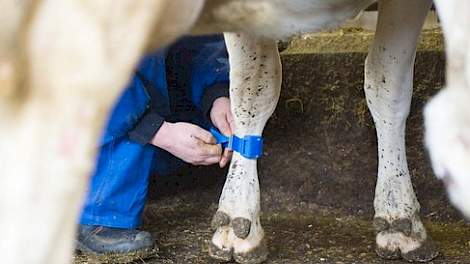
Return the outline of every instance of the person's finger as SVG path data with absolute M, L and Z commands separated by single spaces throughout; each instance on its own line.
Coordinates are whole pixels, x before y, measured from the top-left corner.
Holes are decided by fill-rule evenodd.
M 226 136 L 230 136 L 232 135 L 232 131 L 230 127 L 230 125 L 225 115 L 221 115 L 218 120 L 219 120 L 216 125 L 219 130 L 222 134 Z
M 199 127 L 197 127 L 196 129 L 195 127 L 193 134 L 191 135 L 207 144 L 216 144 L 216 140 L 209 131 L 203 129 Z
M 228 158 L 226 156 L 222 156 L 219 162 L 219 166 L 220 168 L 224 168 L 228 162 Z
M 224 152 L 221 159 L 220 160 L 219 164 L 220 168 L 224 168 L 231 159 L 233 152 L 226 148 L 224 151 Z
M 218 157 L 220 160 L 220 158 L 222 154 L 222 148 L 220 144 L 216 145 L 212 144 L 207 144 L 201 141 L 200 140 L 199 147 L 200 155 L 204 157 Z
M 201 160 L 200 165 L 210 165 L 218 163 L 220 159 L 220 157 L 209 157 L 205 158 L 202 162 Z
M 231 112 L 232 111 L 229 111 L 226 116 L 227 122 L 228 122 L 232 133 L 236 132 L 235 131 L 235 121 Z
M 220 168 L 224 168 L 227 164 L 228 163 L 228 159 L 226 157 L 222 157 L 219 162 L 219 166 Z

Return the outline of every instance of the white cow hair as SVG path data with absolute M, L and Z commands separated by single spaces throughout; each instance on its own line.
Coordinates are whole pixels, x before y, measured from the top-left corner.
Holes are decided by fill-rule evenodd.
M 107 1 L 44 0 L 35 2 L 34 10 L 23 10 L 24 14 L 33 11 L 34 15 L 22 22 L 27 29 L 16 28 L 16 36 L 10 37 L 16 44 L 26 42 L 23 46 L 8 45 L 9 50 L 1 50 L 0 54 L 23 53 L 26 59 L 21 69 L 26 73 L 26 88 L 2 94 L 0 110 L 0 183 L 0 230 L 2 237 L 0 251 L 3 263 L 67 263 L 71 261 L 77 218 L 94 160 L 98 136 L 106 117 L 106 113 L 124 86 L 144 49 L 153 24 L 161 14 L 162 9 L 158 2 L 150 0 L 138 1 Z M 8 71 L 1 83 L 16 84 L 14 80 L 22 71 Z M 5 64 L 15 67 L 16 63 L 5 59 Z
M 436 3 L 444 31 L 447 51 L 447 80 L 446 87 L 425 106 L 425 140 L 436 175 L 444 181 L 450 198 L 454 205 L 463 212 L 465 216 L 470 217 L 470 113 L 469 109 L 470 95 L 470 48 L 470 19 L 467 14 L 470 9 L 470 3 L 466 1 L 445 1 L 437 0 Z

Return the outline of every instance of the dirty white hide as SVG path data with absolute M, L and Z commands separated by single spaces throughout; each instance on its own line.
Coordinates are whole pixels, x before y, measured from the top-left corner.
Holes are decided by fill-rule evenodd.
M 0 28 L 0 81 L 2 85 L 0 89 L 0 220 L 0 253 L 5 263 L 65 263 L 70 260 L 75 223 L 92 163 L 98 134 L 106 113 L 145 47 L 161 47 L 183 33 L 236 32 L 225 34 L 230 58 L 230 90 L 237 136 L 260 135 L 278 100 L 281 82 L 281 67 L 275 39 L 284 38 L 301 33 L 312 32 L 339 25 L 369 5 L 374 0 L 262 0 L 258 1 L 240 0 L 144 0 L 140 1 L 82 0 L 0 0 L 0 5 L 17 10 Z M 404 133 L 411 98 L 413 67 L 417 38 L 430 4 L 430 0 L 382 0 L 377 35 L 366 62 L 365 94 L 377 128 L 379 164 L 375 203 L 375 225 L 377 229 L 377 251 L 382 257 L 424 261 L 434 258 L 437 253 L 418 216 L 419 206 L 412 187 L 406 161 Z M 256 160 L 248 160 L 235 153 L 213 222 L 215 230 L 210 247 L 210 255 L 221 260 L 234 259 L 241 263 L 258 263 L 267 258 L 267 251 L 263 230 L 259 221 L 260 205 Z
M 61 264 L 70 262 L 73 251 L 73 242 L 75 226 L 95 154 L 99 133 L 109 108 L 127 81 L 139 57 L 143 52 L 152 29 L 160 29 L 161 19 L 169 20 L 168 13 L 172 13 L 173 31 L 161 31 L 168 42 L 188 29 L 197 17 L 197 4 L 203 2 L 192 0 L 174 0 L 162 6 L 159 1 L 147 0 L 136 1 L 132 0 L 80 0 L 0 0 L 2 11 L 0 29 L 0 244 L 1 263 L 25 263 Z
M 470 98 L 470 18 L 467 14 L 470 10 L 470 2 L 466 1 L 444 0 L 437 0 L 436 4 L 444 31 L 447 57 L 446 87 L 428 103 L 425 109 L 425 140 L 436 175 L 444 181 L 451 200 L 466 216 L 470 218 Z

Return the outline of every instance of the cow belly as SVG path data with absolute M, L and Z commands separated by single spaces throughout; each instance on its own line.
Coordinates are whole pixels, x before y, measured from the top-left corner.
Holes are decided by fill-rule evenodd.
M 293 0 L 289 1 L 279 0 L 264 0 L 260 1 L 238 0 L 228 0 L 226 1 L 214 0 L 207 1 L 202 14 L 192 33 L 199 33 L 231 31 L 238 32 L 243 31 L 257 36 L 274 39 L 285 39 L 295 35 L 319 31 L 341 25 L 347 20 L 354 17 L 362 10 L 376 0 Z

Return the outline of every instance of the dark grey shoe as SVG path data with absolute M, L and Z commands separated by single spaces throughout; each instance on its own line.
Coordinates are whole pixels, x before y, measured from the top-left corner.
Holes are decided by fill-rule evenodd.
M 156 254 L 156 250 L 154 240 L 149 232 L 136 230 L 137 229 L 124 229 L 90 225 L 80 225 L 79 228 L 76 248 L 82 253 L 87 256 L 104 263 L 126 263 L 150 257 Z

